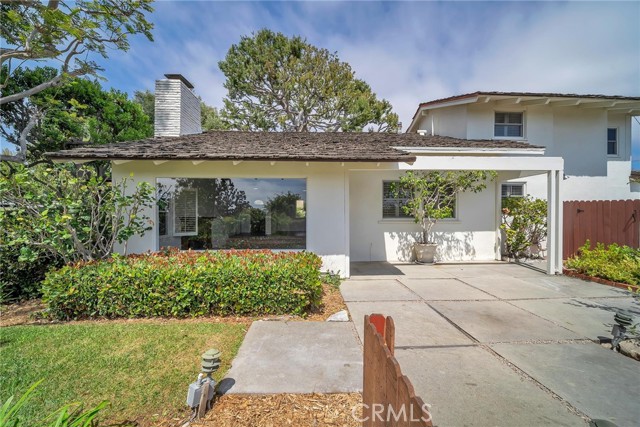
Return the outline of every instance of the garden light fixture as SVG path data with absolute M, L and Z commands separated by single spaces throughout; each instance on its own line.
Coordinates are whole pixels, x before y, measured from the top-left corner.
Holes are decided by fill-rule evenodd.
M 187 405 L 193 409 L 199 408 L 198 413 L 202 413 L 211 407 L 215 391 L 216 381 L 212 378 L 212 374 L 218 370 L 220 366 L 220 351 L 216 349 L 210 349 L 201 355 L 201 372 L 198 376 L 197 380 L 189 385 L 187 397 Z M 203 401 L 204 396 L 206 396 L 206 400 Z M 204 404 L 205 408 L 200 407 Z
M 612 343 L 612 350 L 617 350 L 620 342 L 627 338 L 628 338 L 626 334 L 627 330 L 633 323 L 633 317 L 627 312 L 620 310 L 614 316 L 614 320 L 616 323 L 613 327 L 611 332 L 613 336 Z

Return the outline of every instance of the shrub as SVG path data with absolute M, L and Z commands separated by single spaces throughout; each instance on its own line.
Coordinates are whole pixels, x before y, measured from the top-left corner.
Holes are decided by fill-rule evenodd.
M 38 252 L 35 257 L 27 261 L 22 259 L 19 248 L 15 246 L 5 245 L 0 243 L 0 303 L 2 303 L 39 297 L 41 294 L 41 282 L 49 269 L 60 267 L 61 263 L 59 259 L 42 252 Z
M 530 251 L 531 246 L 540 246 L 541 242 L 545 239 L 547 231 L 547 202 L 542 199 L 536 199 L 529 197 L 511 197 L 503 200 L 502 221 L 500 228 L 505 232 L 505 245 L 507 255 L 514 258 L 521 258 L 528 257 L 532 255 Z
M 566 266 L 588 276 L 596 277 L 632 285 L 640 285 L 640 250 L 626 246 L 622 246 L 615 244 L 611 244 L 607 247 L 601 243 L 597 243 L 594 249 L 591 249 L 591 243 L 588 241 L 579 249 L 577 254 L 566 261 Z
M 77 263 L 48 274 L 43 284 L 43 298 L 50 316 L 59 319 L 71 319 L 91 317 L 125 317 L 227 315 L 303 314 L 320 303 L 322 292 L 319 269 L 322 262 L 317 255 L 307 252 L 235 251 L 199 252 L 170 250 L 163 252 L 123 257 L 115 254 L 110 260 Z

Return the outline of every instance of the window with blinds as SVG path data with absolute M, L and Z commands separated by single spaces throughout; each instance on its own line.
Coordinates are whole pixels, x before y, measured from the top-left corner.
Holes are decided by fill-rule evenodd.
M 198 234 L 198 196 L 197 189 L 183 188 L 175 193 L 173 204 L 174 236 L 194 236 Z
M 495 112 L 494 137 L 523 137 L 523 113 L 517 113 Z
M 524 183 L 507 183 L 502 185 L 501 192 L 502 198 L 515 197 L 524 197 L 525 193 L 524 192 Z
M 393 182 L 397 183 L 400 181 L 383 181 L 383 207 L 382 205 L 383 218 L 411 218 L 411 216 L 406 214 L 402 208 L 407 203 L 408 197 L 404 196 L 401 194 L 395 195 L 392 189 Z

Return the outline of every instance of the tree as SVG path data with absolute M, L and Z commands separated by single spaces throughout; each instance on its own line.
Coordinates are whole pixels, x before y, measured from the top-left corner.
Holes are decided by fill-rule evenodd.
M 407 199 L 402 208 L 406 214 L 414 217 L 415 222 L 420 225 L 422 232 L 422 243 L 431 243 L 430 232 L 438 220 L 452 217 L 457 194 L 468 191 L 476 193 L 486 189 L 486 181 L 495 179 L 496 171 L 409 171 L 400 177 L 399 183 L 393 183 L 392 190 L 396 197 L 401 197 Z
M 154 124 L 155 118 L 155 97 L 154 93 L 149 90 L 142 91 L 134 91 L 133 101 L 141 106 L 143 111 L 149 118 L 152 125 Z
M 510 197 L 503 200 L 501 228 L 505 234 L 505 247 L 507 255 L 515 259 L 524 258 L 538 255 L 542 241 L 546 238 L 547 232 L 547 201 L 543 199 L 535 199 L 529 196 L 525 197 Z M 532 247 L 536 248 L 536 253 L 531 252 Z
M 153 187 L 146 183 L 141 183 L 132 191 L 128 191 L 129 180 L 111 183 L 102 178 L 91 168 L 72 169 L 70 165 L 57 165 L 53 166 L 41 164 L 30 168 L 20 165 L 14 167 L 6 163 L 0 166 L 0 199 L 4 207 L 0 210 L 0 244 L 19 252 L 22 261 L 32 261 L 45 254 L 61 259 L 66 263 L 82 260 L 87 261 L 106 258 L 111 255 L 116 242 L 124 245 L 125 254 L 127 239 L 136 234 L 142 235 L 151 228 L 151 221 L 143 212 L 155 202 Z
M 88 75 L 96 75 L 101 69 L 91 58 L 92 53 L 108 59 L 107 50 L 129 50 L 128 36 L 143 33 L 150 41 L 152 25 L 145 19 L 145 13 L 152 11 L 151 0 L 78 0 L 71 2 L 50 0 L 46 3 L 38 1 L 0 2 L 1 17 L 0 34 L 4 42 L 0 50 L 0 67 L 4 70 L 0 85 L 1 92 L 0 105 L 11 103 L 40 93 L 45 90 L 68 82 L 71 78 Z M 32 85 L 10 90 L 10 84 L 14 74 L 24 66 L 36 61 L 61 62 L 56 73 Z M 28 122 L 23 126 L 24 136 L 19 139 L 20 150 L 17 155 L 2 155 L 3 160 L 22 161 L 26 160 L 27 136 L 45 112 L 33 108 L 28 116 Z
M 145 138 L 153 134 L 152 125 L 140 106 L 128 99 L 126 94 L 115 90 L 105 91 L 97 81 L 76 78 L 58 87 L 46 89 L 36 95 L 0 106 L 2 113 L 0 120 L 0 133 L 8 143 L 20 146 L 22 138 L 27 139 L 28 157 L 35 161 L 46 151 L 55 151 L 64 148 L 69 140 L 82 140 L 97 144 Z M 17 69 L 8 85 L 11 91 L 18 91 L 47 80 L 56 74 L 57 70 L 51 67 L 38 67 L 34 69 Z M 35 110 L 42 113 L 38 121 L 31 123 L 31 115 Z
M 242 37 L 239 43 L 231 46 L 224 60 L 219 62 L 219 66 L 226 77 L 225 87 L 228 91 L 224 101 L 223 117 L 236 129 L 258 131 L 361 131 L 368 126 L 370 130 L 395 132 L 398 127 L 398 117 L 387 100 L 378 100 L 368 84 L 356 78 L 349 64 L 340 61 L 335 53 L 313 46 L 298 36 L 289 38 L 282 34 L 263 29 L 249 37 Z
M 230 130 L 230 124 L 224 120 L 217 108 L 206 105 L 204 102 L 201 102 L 201 123 L 203 131 L 216 130 Z

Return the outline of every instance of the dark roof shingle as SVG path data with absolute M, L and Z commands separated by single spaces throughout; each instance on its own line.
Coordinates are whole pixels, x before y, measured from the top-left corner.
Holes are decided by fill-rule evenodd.
M 522 142 L 486 140 L 467 140 L 437 136 L 422 136 L 416 133 L 409 134 L 381 133 L 296 133 L 274 132 L 210 131 L 205 133 L 173 137 L 151 138 L 142 140 L 90 146 L 48 153 L 47 156 L 53 159 L 123 160 L 125 159 L 150 160 L 259 160 L 322 161 L 344 161 L 411 162 L 415 160 L 414 154 L 392 147 L 405 147 L 487 149 L 501 149 L 534 150 L 542 148 Z

